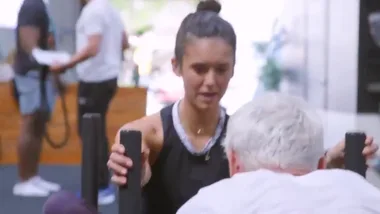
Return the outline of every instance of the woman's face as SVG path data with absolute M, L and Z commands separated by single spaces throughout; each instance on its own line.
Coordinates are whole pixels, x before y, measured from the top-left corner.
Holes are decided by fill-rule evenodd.
M 185 98 L 198 108 L 204 110 L 214 108 L 219 105 L 219 101 L 223 96 L 230 80 L 233 75 L 234 63 L 234 52 L 231 46 L 222 39 L 220 38 L 197 38 L 189 41 L 186 45 L 182 62 L 182 66 L 175 60 L 173 60 L 173 68 L 175 73 L 183 78 L 185 93 Z

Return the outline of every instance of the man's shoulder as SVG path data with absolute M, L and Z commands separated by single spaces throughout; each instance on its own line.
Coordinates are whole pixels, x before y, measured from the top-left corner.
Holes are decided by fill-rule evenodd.
M 104 11 L 105 7 L 105 2 L 101 1 L 90 1 L 89 3 L 85 5 L 82 11 L 84 12 L 82 13 L 100 13 Z
M 352 172 L 348 170 L 336 169 L 331 169 L 327 170 L 318 170 L 298 178 L 298 182 L 310 186 L 323 186 L 327 187 L 329 186 L 334 189 L 342 191 L 355 192 L 363 192 L 363 191 L 368 193 L 372 192 L 380 198 L 380 191 L 363 177 L 356 173 Z
M 21 11 L 26 13 L 27 12 L 33 12 L 35 10 L 41 12 L 46 9 L 46 5 L 41 1 L 25 0 L 22 4 L 20 8 L 20 13 Z
M 19 21 L 30 19 L 42 20 L 41 18 L 47 17 L 47 9 L 45 3 L 41 1 L 35 1 L 27 0 L 25 1 L 24 1 L 19 10 L 18 17 Z
M 244 204 L 244 201 L 252 201 L 252 197 L 253 199 L 257 198 L 260 191 L 255 191 L 259 186 L 258 181 L 262 180 L 261 178 L 257 179 L 255 176 L 258 173 L 250 172 L 248 173 L 240 173 L 230 178 L 226 178 L 199 190 L 199 192 L 184 205 L 181 209 L 179 213 L 183 214 L 192 213 L 231 213 L 232 210 L 238 211 L 241 204 Z M 262 174 L 260 171 L 258 174 Z M 212 199 L 210 202 L 210 197 Z M 249 194 L 249 197 L 246 196 Z
M 219 181 L 208 186 L 204 187 L 200 189 L 198 194 L 205 194 L 203 195 L 211 194 L 215 194 L 215 192 L 225 191 L 225 189 L 231 186 L 232 182 L 231 183 L 231 178 L 227 178 Z
M 320 179 L 333 180 L 337 180 L 356 181 L 356 182 L 361 181 L 366 181 L 363 177 L 356 173 L 348 170 L 340 169 L 324 169 L 322 170 L 317 170 L 303 176 L 305 179 Z
M 229 210 L 229 207 L 226 207 L 226 205 L 231 203 L 231 198 L 236 198 L 236 194 L 229 191 L 231 189 L 230 182 L 230 178 L 224 179 L 206 187 L 200 189 L 198 193 L 189 200 L 178 210 L 177 214 L 201 213 L 207 213 L 211 214 L 218 213 L 218 214 L 225 213 L 226 210 Z
M 224 179 L 217 182 L 201 189 L 200 190 L 198 194 L 201 194 L 206 196 L 211 195 L 220 195 L 223 197 L 227 195 L 226 192 L 231 193 L 237 193 L 240 191 L 244 190 L 246 187 L 254 185 L 255 186 L 262 181 L 264 181 L 267 176 L 262 176 L 261 170 L 257 172 L 252 172 L 240 173 L 233 176 L 229 178 Z
M 97 17 L 103 17 L 107 14 L 104 13 L 105 8 L 97 1 L 90 1 L 89 3 L 84 6 L 81 12 L 80 18 L 79 18 L 78 22 L 82 25 L 86 26 L 86 23 L 88 22 L 92 22 L 95 20 L 92 18 Z

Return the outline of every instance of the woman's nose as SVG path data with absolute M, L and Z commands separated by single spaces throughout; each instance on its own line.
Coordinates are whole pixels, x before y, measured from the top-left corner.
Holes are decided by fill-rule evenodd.
M 204 77 L 205 78 L 204 80 L 204 84 L 207 86 L 211 86 L 215 85 L 216 81 L 216 76 L 214 71 L 210 70 L 211 71 L 208 71 Z

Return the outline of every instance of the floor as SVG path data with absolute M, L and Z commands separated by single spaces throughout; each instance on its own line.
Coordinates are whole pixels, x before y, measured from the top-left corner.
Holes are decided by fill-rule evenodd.
M 29 198 L 14 197 L 12 193 L 12 188 L 14 184 L 17 179 L 17 168 L 14 166 L 0 166 L 0 214 L 41 214 L 43 205 L 46 199 L 46 198 L 31 199 Z M 80 188 L 80 167 L 72 166 L 41 166 L 40 171 L 41 176 L 48 180 L 56 182 L 62 185 L 63 189 L 68 190 L 73 192 L 77 192 Z M 101 206 L 99 210 L 103 214 L 117 214 L 117 204 L 115 203 L 108 206 Z

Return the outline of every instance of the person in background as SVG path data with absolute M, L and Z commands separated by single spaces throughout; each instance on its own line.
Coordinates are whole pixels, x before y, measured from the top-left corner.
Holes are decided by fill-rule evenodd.
M 100 205 L 111 204 L 115 199 L 114 189 L 109 186 L 110 175 L 107 166 L 107 162 L 109 154 L 108 147 L 108 142 L 106 130 L 106 116 L 109 104 L 117 91 L 117 78 L 122 68 L 122 51 L 129 47 L 128 40 L 121 17 L 118 11 L 112 6 L 108 0 L 86 0 L 76 25 L 76 52 L 67 64 L 58 63 L 50 68 L 51 71 L 56 72 L 62 71 L 76 66 L 79 80 L 78 99 L 78 132 L 81 137 L 82 116 L 87 113 L 100 113 L 102 120 L 102 148 L 99 154 L 100 158 L 100 162 L 99 193 L 98 197 Z
M 6 82 L 13 81 L 14 76 L 14 72 L 12 66 L 14 63 L 15 54 L 15 50 L 14 49 L 10 51 L 7 56 L 4 60 L 0 62 L 0 81 L 2 82 Z
M 55 103 L 55 87 L 47 67 L 38 64 L 33 58 L 31 54 L 33 49 L 41 49 L 45 50 L 49 49 L 49 18 L 46 6 L 43 0 L 24 0 L 19 11 L 16 32 L 16 52 L 13 67 L 15 73 L 14 82 L 17 90 L 19 102 L 19 108 L 21 115 L 21 126 L 18 149 L 19 160 L 18 166 L 20 182 L 16 183 L 13 189 L 13 194 L 17 196 L 34 197 L 46 197 L 52 192 L 60 190 L 60 185 L 45 180 L 38 176 L 38 166 L 42 145 L 42 141 L 48 119 Z M 45 86 L 43 92 L 41 86 L 43 83 Z
M 226 138 L 223 143 L 229 164 L 230 177 L 203 188 L 198 193 L 179 209 L 178 214 L 205 213 L 203 214 L 258 213 L 283 214 L 288 213 L 316 214 L 323 213 L 332 214 L 336 213 L 361 214 L 380 213 L 380 191 L 358 174 L 347 170 L 336 169 L 332 170 L 316 170 L 325 168 L 322 122 L 315 111 L 308 107 L 307 103 L 301 99 L 296 97 L 277 93 L 267 93 L 246 104 L 231 116 L 227 128 Z

